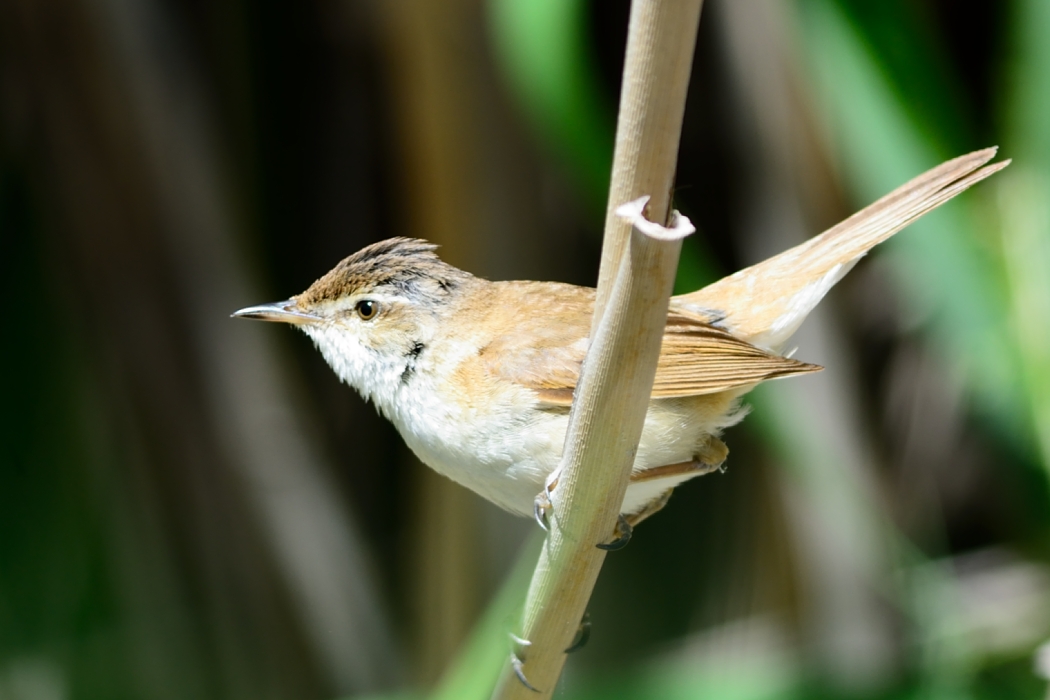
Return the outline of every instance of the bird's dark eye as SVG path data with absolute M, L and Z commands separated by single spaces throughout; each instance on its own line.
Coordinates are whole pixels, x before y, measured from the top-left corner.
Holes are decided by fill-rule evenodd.
M 371 320 L 376 314 L 378 306 L 373 300 L 361 300 L 354 306 L 361 319 L 366 320 Z

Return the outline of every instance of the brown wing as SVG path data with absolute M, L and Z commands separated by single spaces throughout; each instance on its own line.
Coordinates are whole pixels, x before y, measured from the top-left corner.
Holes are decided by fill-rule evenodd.
M 533 390 L 543 404 L 553 407 L 570 406 L 588 344 L 591 304 L 578 304 L 580 288 L 569 288 L 565 285 L 537 286 L 543 283 L 515 283 L 532 298 L 522 300 L 521 309 L 546 308 L 547 314 L 523 313 L 492 343 L 481 350 L 480 359 L 488 372 Z M 672 312 L 668 317 L 652 395 L 656 398 L 672 398 L 714 393 L 788 375 L 816 371 L 821 367 L 786 358 L 761 350 L 719 329 L 685 315 Z M 561 297 L 573 294 L 573 301 Z M 536 305 L 542 296 L 544 305 Z
M 797 374 L 819 371 L 821 367 L 784 357 L 762 350 L 719 329 L 685 316 L 671 313 L 664 335 L 652 396 L 656 398 L 672 398 L 715 393 L 738 387 L 756 384 L 765 380 Z

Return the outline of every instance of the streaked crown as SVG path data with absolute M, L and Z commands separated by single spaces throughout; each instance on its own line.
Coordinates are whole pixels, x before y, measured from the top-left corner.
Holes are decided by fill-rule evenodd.
M 372 244 L 347 257 L 295 298 L 299 305 L 315 306 L 350 296 L 375 291 L 388 291 L 417 301 L 436 301 L 448 296 L 465 283 L 469 282 L 474 276 L 440 260 L 435 251 L 438 246 L 425 240 L 401 237 L 396 237 Z

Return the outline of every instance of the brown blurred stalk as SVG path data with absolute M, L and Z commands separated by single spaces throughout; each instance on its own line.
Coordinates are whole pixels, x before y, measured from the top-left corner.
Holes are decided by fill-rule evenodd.
M 381 13 L 398 167 L 395 189 L 404 194 L 397 212 L 398 234 L 425 238 L 441 245 L 444 260 L 485 277 L 543 277 L 549 264 L 545 243 L 558 235 L 557 228 L 543 226 L 537 205 L 538 177 L 532 155 L 503 96 L 488 53 L 483 0 L 406 0 L 382 4 Z M 528 525 L 496 510 L 459 486 L 417 464 L 411 568 L 419 679 L 427 685 L 437 679 L 457 652 L 478 615 L 492 580 L 503 572 L 491 572 L 492 558 L 485 556 L 487 545 L 501 548 L 494 558 L 501 566 L 509 563 Z
M 60 312 L 80 332 L 91 373 L 87 402 L 98 431 L 95 482 L 110 518 L 113 570 L 136 694 L 147 697 L 297 698 L 380 689 L 396 681 L 399 663 L 390 628 L 346 504 L 338 500 L 328 467 L 306 429 L 310 408 L 297 398 L 268 330 L 230 321 L 229 312 L 258 298 L 238 245 L 244 239 L 212 111 L 178 22 L 161 2 L 11 1 L 0 8 L 6 64 L 28 114 L 26 145 L 44 214 L 54 280 L 66 302 Z

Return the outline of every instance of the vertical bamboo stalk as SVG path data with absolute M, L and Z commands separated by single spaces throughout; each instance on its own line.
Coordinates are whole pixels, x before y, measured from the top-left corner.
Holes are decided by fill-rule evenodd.
M 552 528 L 534 573 L 526 603 L 522 633 L 531 643 L 520 650 L 521 670 L 538 693 L 516 679 L 508 665 L 493 696 L 500 699 L 550 697 L 591 594 L 606 553 L 594 545 L 609 539 L 623 500 L 649 400 L 682 236 L 692 228 L 680 221 L 673 233 L 655 226 L 657 239 L 648 234 L 640 203 L 630 217 L 620 206 L 648 194 L 650 218 L 661 224 L 667 222 L 684 106 L 702 0 L 636 0 L 632 7 L 602 261 L 590 349 L 576 391 L 558 485 L 553 496 Z
M 613 168 L 606 216 L 595 319 L 600 319 L 630 235 L 630 224 L 614 214 L 617 207 L 645 195 L 651 196 L 648 207 L 650 220 L 665 224 L 669 215 L 682 123 L 702 0 L 636 0 L 632 5 L 616 134 Z

